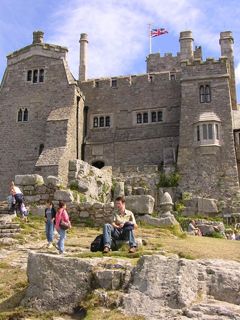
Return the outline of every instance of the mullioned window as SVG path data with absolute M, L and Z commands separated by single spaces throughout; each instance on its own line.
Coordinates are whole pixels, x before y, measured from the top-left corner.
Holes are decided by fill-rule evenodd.
M 45 74 L 45 70 L 43 69 L 35 69 L 31 70 L 28 70 L 27 73 L 27 82 L 32 83 L 40 83 L 44 82 Z
M 29 118 L 29 113 L 27 108 L 21 108 L 18 110 L 17 117 L 17 121 L 20 122 L 28 122 Z
M 210 85 L 201 85 L 199 88 L 199 97 L 200 103 L 210 103 L 211 101 L 211 92 Z
M 98 116 L 100 115 L 95 115 L 93 118 L 93 123 L 92 121 L 93 128 L 107 128 L 111 127 L 112 124 L 111 117 L 110 115 L 104 115 Z

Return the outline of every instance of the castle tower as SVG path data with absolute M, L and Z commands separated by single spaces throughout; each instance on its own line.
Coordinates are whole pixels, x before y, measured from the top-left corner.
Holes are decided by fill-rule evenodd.
M 87 63 L 88 57 L 87 53 L 88 41 L 88 37 L 86 33 L 82 33 L 80 39 L 80 57 L 79 74 L 79 81 L 85 81 L 87 78 Z
M 36 44 L 43 43 L 43 38 L 44 32 L 40 31 L 34 31 L 33 34 L 33 42 L 31 43 Z
M 186 60 L 192 60 L 193 58 L 193 41 L 192 32 L 190 31 L 182 31 L 184 32 L 180 32 L 180 36 L 179 40 L 180 44 L 180 55 L 181 61 Z
M 237 109 L 236 93 L 235 78 L 234 63 L 233 46 L 234 40 L 231 31 L 225 31 L 220 33 L 220 38 L 219 43 L 221 47 L 221 55 L 227 57 L 229 62 L 230 82 L 230 89 L 231 95 L 232 109 Z

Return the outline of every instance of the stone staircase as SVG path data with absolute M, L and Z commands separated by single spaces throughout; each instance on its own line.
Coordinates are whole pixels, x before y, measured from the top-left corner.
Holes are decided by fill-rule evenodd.
M 18 223 L 13 222 L 13 218 L 17 217 L 16 216 L 15 214 L 10 214 L 8 207 L 8 205 L 6 201 L 1 201 L 0 204 L 0 238 L 15 238 L 20 232 L 20 224 Z

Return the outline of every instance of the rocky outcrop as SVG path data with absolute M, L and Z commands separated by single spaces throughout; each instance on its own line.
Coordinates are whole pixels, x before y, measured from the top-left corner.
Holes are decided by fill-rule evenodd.
M 67 258 L 60 256 L 55 256 L 48 254 L 29 253 L 27 272 L 29 282 L 29 286 L 25 297 L 21 304 L 41 310 L 50 310 L 57 309 L 61 311 L 69 311 L 80 302 L 93 290 L 99 288 L 103 288 L 109 290 L 116 290 L 121 288 L 129 281 L 131 269 L 131 265 L 126 261 L 118 261 L 118 259 L 104 258 L 87 259 Z
M 29 285 L 26 296 L 22 302 L 23 305 L 40 309 L 58 309 L 68 311 L 79 303 L 91 292 L 97 289 L 115 290 L 124 289 L 121 306 L 122 311 L 127 314 L 143 315 L 147 320 L 168 319 L 182 320 L 187 319 L 221 320 L 240 319 L 240 280 L 239 276 L 240 264 L 234 261 L 212 260 L 192 260 L 180 259 L 176 256 L 168 257 L 159 255 L 143 256 L 134 268 L 125 260 L 109 258 L 82 259 L 54 256 L 47 254 L 36 254 L 30 253 L 28 263 L 28 271 Z

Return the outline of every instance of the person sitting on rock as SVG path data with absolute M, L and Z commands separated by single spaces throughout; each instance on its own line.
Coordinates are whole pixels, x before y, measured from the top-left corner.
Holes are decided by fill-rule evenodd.
M 190 221 L 190 222 L 188 226 L 188 233 L 198 236 L 202 236 L 201 230 L 197 227 L 196 228 L 196 224 L 195 220 L 194 220 Z
M 136 244 L 134 235 L 134 231 L 137 227 L 136 221 L 133 213 L 125 208 L 125 197 L 117 197 L 115 201 L 115 205 L 117 209 L 114 213 L 113 216 L 112 224 L 104 224 L 103 231 L 103 244 L 104 246 L 103 253 L 108 253 L 111 248 L 112 238 L 116 240 L 129 240 L 129 253 L 134 253 L 136 250 Z

